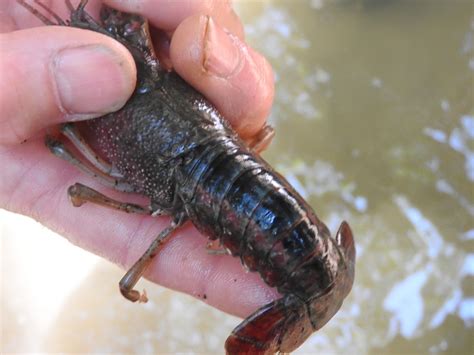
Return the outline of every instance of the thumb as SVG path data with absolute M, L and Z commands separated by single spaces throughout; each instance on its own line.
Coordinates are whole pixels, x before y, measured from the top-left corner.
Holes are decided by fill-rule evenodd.
M 136 69 L 131 55 L 121 44 L 106 36 L 89 31 L 74 28 L 50 26 L 22 30 L 0 35 L 0 70 L 2 77 L 0 84 L 0 144 L 11 144 L 19 142 L 33 135 L 36 131 L 56 123 L 97 117 L 116 110 L 123 106 L 133 91 L 136 80 Z

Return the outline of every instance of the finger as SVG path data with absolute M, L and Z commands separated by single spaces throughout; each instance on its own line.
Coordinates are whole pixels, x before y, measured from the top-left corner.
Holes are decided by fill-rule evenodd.
M 4 33 L 12 31 L 17 29 L 17 25 L 14 20 L 8 13 L 1 11 L 0 12 L 0 33 Z
M 68 186 L 78 181 L 93 187 L 114 198 L 124 200 L 124 195 L 103 188 L 79 173 L 73 168 L 50 154 L 43 146 L 42 141 L 32 140 L 8 150 L 0 147 L 0 166 L 9 166 L 0 175 L 0 205 L 10 210 L 32 216 L 41 223 L 67 237 L 71 242 L 108 259 L 128 269 L 139 258 L 162 229 L 168 226 L 170 222 L 169 218 L 155 218 L 123 213 L 88 203 L 79 208 L 73 207 L 68 200 L 66 193 Z M 164 286 L 193 295 L 222 310 L 238 316 L 246 316 L 261 306 L 278 297 L 277 291 L 266 286 L 257 274 L 245 272 L 238 259 L 227 256 L 210 255 L 206 252 L 205 245 L 207 240 L 198 233 L 195 228 L 188 224 L 178 230 L 165 245 L 148 269 L 146 277 Z M 133 196 L 127 195 L 126 199 L 133 200 Z
M 74 28 L 48 26 L 34 29 L 22 30 L 0 35 L 0 70 L 2 77 L 0 84 L 0 143 L 6 144 L 18 142 L 30 137 L 32 133 L 42 128 L 59 122 L 97 117 L 118 109 L 123 106 L 133 91 L 136 79 L 136 69 L 130 53 L 120 44 L 107 36 Z
M 104 2 L 110 6 L 122 11 L 136 13 L 146 16 L 152 25 L 168 32 L 174 31 L 183 20 L 190 16 L 200 14 L 213 16 L 221 27 L 225 28 L 238 37 L 243 39 L 244 35 L 243 27 L 238 17 L 232 8 L 230 1 L 216 0 L 187 0 L 186 2 L 180 1 L 158 0 L 130 0 L 126 1 L 120 0 L 104 0 Z
M 176 30 L 171 41 L 170 56 L 176 71 L 188 82 L 207 97 L 231 123 L 244 138 L 253 136 L 262 128 L 269 113 L 274 95 L 273 73 L 271 67 L 264 57 L 259 54 L 236 37 L 223 30 L 211 17 L 197 15 L 186 19 Z

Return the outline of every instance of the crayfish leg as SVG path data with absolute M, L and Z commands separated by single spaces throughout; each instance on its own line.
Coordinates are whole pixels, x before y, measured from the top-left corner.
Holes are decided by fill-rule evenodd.
M 260 153 L 264 151 L 270 144 L 275 136 L 275 132 L 272 126 L 266 124 L 256 135 L 246 140 L 247 145 L 255 152 Z
M 176 229 L 180 227 L 187 219 L 187 215 L 183 214 L 177 217 L 170 226 L 161 231 L 157 237 L 153 241 L 145 252 L 128 271 L 120 281 L 119 284 L 120 291 L 124 297 L 133 302 L 139 302 L 144 303 L 148 301 L 145 292 L 141 293 L 133 288 L 142 276 L 150 264 L 152 260 L 158 253 L 164 244 Z
M 151 208 L 131 203 L 127 203 L 121 202 L 106 196 L 95 190 L 89 187 L 79 183 L 76 183 L 68 188 L 68 195 L 72 203 L 75 207 L 79 207 L 85 203 L 89 202 L 106 207 L 126 212 L 127 213 L 132 213 L 146 215 L 151 215 L 155 212 Z
M 245 320 L 232 331 L 231 335 L 227 338 L 225 346 L 227 354 L 270 354 L 291 352 L 299 346 L 312 334 L 314 330 L 305 305 L 301 300 L 293 296 L 289 295 L 266 305 L 259 309 Z
M 122 192 L 134 192 L 134 188 L 132 186 L 118 178 L 105 174 L 101 171 L 91 167 L 86 164 L 64 144 L 61 140 L 49 135 L 45 136 L 45 145 L 53 155 L 70 163 L 83 172 L 92 177 L 105 186 L 115 189 Z
M 88 162 L 90 163 L 97 169 L 106 175 L 120 179 L 124 178 L 112 165 L 102 159 L 92 148 L 86 141 L 83 136 L 78 129 L 76 124 L 72 123 L 65 123 L 60 126 L 61 133 L 69 139 L 69 140 Z

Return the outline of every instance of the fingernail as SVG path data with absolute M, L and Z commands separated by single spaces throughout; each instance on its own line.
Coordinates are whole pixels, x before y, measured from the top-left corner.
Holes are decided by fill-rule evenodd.
M 208 17 L 204 41 L 204 56 L 203 65 L 205 70 L 219 77 L 227 78 L 233 75 L 241 65 L 241 50 L 238 38 L 227 32 L 218 26 L 212 18 Z
M 107 47 L 100 45 L 86 45 L 79 47 L 64 49 L 57 53 L 52 62 L 51 68 L 56 84 L 57 94 L 61 107 L 69 120 L 82 119 L 96 116 L 117 110 L 128 100 L 133 82 L 130 71 L 127 65 L 127 59 Z

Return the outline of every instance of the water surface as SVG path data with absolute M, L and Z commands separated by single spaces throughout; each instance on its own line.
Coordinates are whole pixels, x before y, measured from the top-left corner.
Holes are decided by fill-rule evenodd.
M 474 28 L 473 3 L 468 1 L 312 1 L 243 2 L 242 10 L 248 23 L 248 39 L 269 57 L 277 73 L 277 98 L 271 119 L 279 130 L 275 145 L 267 154 L 268 159 L 284 173 L 335 232 L 341 219 L 349 220 L 356 236 L 358 255 L 354 290 L 340 313 L 324 330 L 313 337 L 300 351 L 343 352 L 350 348 L 356 353 L 403 353 L 434 352 L 467 353 L 473 349 L 474 301 L 473 283 L 474 265 L 474 188 L 473 43 Z

